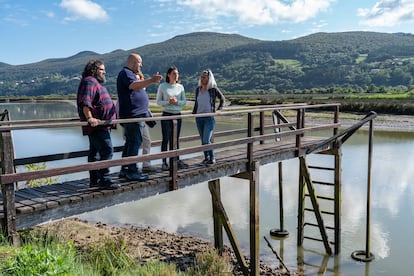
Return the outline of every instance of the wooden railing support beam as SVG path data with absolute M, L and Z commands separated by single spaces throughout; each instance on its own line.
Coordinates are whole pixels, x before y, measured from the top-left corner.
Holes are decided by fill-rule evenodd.
M 249 183 L 250 191 L 249 193 L 250 197 L 250 271 L 251 275 L 260 275 L 260 263 L 259 265 L 260 257 L 260 243 L 259 236 L 260 232 L 259 216 L 259 174 L 260 162 L 256 161 L 251 166 Z
M 178 157 L 174 156 L 169 158 L 169 170 L 171 178 L 170 186 L 170 190 L 177 190 L 178 188 L 178 176 L 177 171 L 178 173 L 178 167 L 177 163 Z M 178 123 L 177 119 L 175 119 L 171 121 L 171 130 L 169 144 L 169 149 L 172 150 L 176 150 L 178 142 L 177 139 L 178 128 L 177 130 Z
M 214 199 L 221 203 L 221 198 L 220 179 L 216 179 L 208 182 L 209 188 L 211 193 L 214 193 L 214 196 L 212 196 L 213 221 L 214 229 L 214 244 L 216 249 L 219 253 L 221 256 L 224 250 L 223 235 L 223 224 L 221 219 L 222 215 L 220 215 L 220 209 L 216 207 L 219 205 L 214 203 Z
M 229 240 L 237 259 L 239 265 L 244 275 L 249 275 L 249 271 L 247 263 L 243 255 L 235 234 L 232 227 L 220 198 L 219 193 L 216 189 L 217 184 L 213 181 L 209 181 L 208 185 L 212 197 L 213 209 L 214 213 L 215 211 L 214 217 L 215 216 L 217 220 L 220 220 L 219 224 L 223 226 L 226 231 Z M 216 241 L 216 236 L 215 239 Z
M 2 224 L 3 230 L 8 237 L 12 239 L 14 245 L 20 245 L 20 239 L 16 229 L 16 218 L 15 195 L 15 188 L 14 183 L 0 183 L 2 191 L 4 210 L 4 220 Z M 14 167 L 13 163 L 14 157 L 13 143 L 12 142 L 11 131 L 6 131 L 1 133 L 0 138 L 1 136 L 0 146 L 1 144 L 1 158 L 2 162 L 1 173 L 4 174 L 14 173 Z

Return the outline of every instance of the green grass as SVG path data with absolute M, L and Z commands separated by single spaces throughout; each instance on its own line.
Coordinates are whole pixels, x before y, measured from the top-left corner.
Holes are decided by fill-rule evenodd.
M 360 54 L 358 58 L 357 58 L 355 62 L 358 64 L 364 61 L 365 61 L 368 56 L 368 54 Z
M 350 95 L 346 97 L 349 99 L 388 99 L 386 100 L 393 99 L 409 99 L 413 98 L 414 94 L 412 91 L 411 92 L 401 93 L 382 93 L 364 94 L 360 94 Z
M 149 108 L 150 109 L 152 113 L 162 113 L 162 107 L 158 105 L 150 105 Z M 192 111 L 193 107 L 194 106 L 192 106 L 187 105 L 182 108 L 182 111 Z
M 232 275 L 232 268 L 228 258 L 219 256 L 214 250 L 201 253 L 196 256 L 196 265 L 185 272 L 179 272 L 174 264 L 168 264 L 157 260 L 142 264 L 138 261 L 131 258 L 127 253 L 127 248 L 124 240 L 108 239 L 101 246 L 92 244 L 86 248 L 75 248 L 73 241 L 65 242 L 58 241 L 58 238 L 48 233 L 30 232 L 21 232 L 22 247 L 14 247 L 4 236 L 0 234 L 0 275 L 12 275 L 16 276 L 37 275 L 84 275 L 88 276 L 113 275 L 130 276 L 135 275 L 150 276 L 154 275 L 165 276 L 208 275 Z
M 300 61 L 293 59 L 275 59 L 275 62 L 281 64 L 293 67 L 294 68 L 301 68 L 301 64 Z
M 51 241 L 52 240 L 46 241 L 33 240 L 31 243 L 27 243 L 20 247 L 19 248 L 4 244 L 1 248 L 1 252 L 7 252 L 7 254 L 3 255 L 0 264 L 0 271 L 1 275 L 14 275 L 18 276 L 35 275 L 74 275 L 80 271 L 78 270 L 85 271 L 79 260 L 75 247 L 72 242 L 70 242 L 63 244 Z

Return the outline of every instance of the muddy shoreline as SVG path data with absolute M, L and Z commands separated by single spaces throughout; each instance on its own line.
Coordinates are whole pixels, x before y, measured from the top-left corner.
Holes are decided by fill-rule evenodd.
M 78 249 L 83 249 L 92 244 L 97 245 L 102 245 L 108 239 L 116 241 L 124 241 L 127 247 L 128 255 L 138 262 L 143 263 L 158 260 L 169 263 L 173 263 L 181 271 L 185 271 L 195 263 L 196 254 L 214 249 L 213 243 L 199 238 L 180 234 L 170 233 L 153 228 L 147 227 L 127 226 L 129 225 L 120 226 L 110 225 L 100 222 L 93 223 L 75 218 L 68 218 L 47 223 L 34 227 L 32 231 L 39 231 L 56 236 L 62 241 L 72 241 Z M 226 246 L 223 255 L 229 259 L 233 267 L 233 275 L 244 275 L 237 264 L 237 260 L 231 249 Z M 285 275 L 266 264 L 260 263 L 260 275 Z M 275 257 L 275 265 L 277 261 Z

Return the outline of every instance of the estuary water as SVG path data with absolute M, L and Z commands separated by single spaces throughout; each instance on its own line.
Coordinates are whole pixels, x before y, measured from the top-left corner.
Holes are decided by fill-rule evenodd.
M 342 212 L 341 251 L 338 256 L 325 257 L 322 243 L 305 240 L 303 247 L 298 248 L 297 243 L 298 173 L 298 159 L 283 161 L 283 188 L 284 228 L 289 232 L 289 236 L 283 240 L 272 239 L 269 234 L 270 229 L 280 228 L 279 206 L 278 163 L 260 166 L 260 259 L 268 264 L 276 267 L 280 264 L 265 241 L 264 236 L 268 238 L 273 248 L 279 253 L 290 270 L 295 271 L 304 271 L 305 275 L 412 275 L 411 256 L 414 244 L 412 237 L 414 223 L 414 132 L 389 132 L 375 131 L 372 164 L 369 249 L 376 259 L 367 263 L 355 261 L 351 257 L 352 252 L 366 249 L 368 138 L 367 132 L 362 130 L 356 133 L 343 145 L 342 168 Z M 177 191 L 84 214 L 78 217 L 94 222 L 101 221 L 109 224 L 151 227 L 171 232 L 193 235 L 213 242 L 213 230 L 211 197 L 206 183 L 201 183 Z M 87 138 L 82 136 L 79 127 L 63 129 L 45 129 L 13 131 L 16 157 L 22 157 L 88 149 Z M 227 177 L 221 179 L 222 200 L 239 243 L 245 255 L 249 255 L 249 190 L 248 181 Z M 13 120 L 40 118 L 76 117 L 76 107 L 68 103 L 1 103 L 0 108 L 9 110 Z M 183 135 L 194 134 L 196 130 L 193 121 L 184 121 Z M 112 135 L 114 145 L 123 145 L 121 129 L 116 129 Z M 154 141 L 160 139 L 160 130 L 158 125 L 150 131 Z M 87 176 L 83 173 L 59 177 L 59 181 Z M 326 157 L 316 155 L 308 158 L 309 162 L 330 162 L 318 159 Z M 229 124 L 218 122 L 217 129 L 229 129 Z M 62 165 L 62 163 L 47 164 L 48 168 Z M 73 162 L 85 162 L 84 158 Z M 115 173 L 118 168 L 111 168 Z M 154 153 L 160 149 L 154 148 Z

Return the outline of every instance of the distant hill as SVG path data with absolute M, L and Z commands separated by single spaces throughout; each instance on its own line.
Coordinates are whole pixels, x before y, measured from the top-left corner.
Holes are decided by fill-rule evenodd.
M 158 71 L 164 74 L 169 66 L 174 65 L 179 68 L 182 82 L 188 92 L 194 91 L 198 78 L 199 72 L 206 68 L 211 68 L 220 87 L 227 93 L 317 93 L 321 92 L 330 93 L 337 91 L 348 93 L 397 87 L 401 89 L 408 89 L 414 83 L 414 38 L 413 34 L 397 33 L 392 34 L 368 32 L 317 33 L 291 40 L 281 41 L 264 41 L 233 34 L 227 34 L 208 32 L 198 32 L 178 36 L 160 43 L 151 44 L 125 51 L 117 50 L 104 54 L 87 51 L 81 52 L 71 57 L 59 59 L 48 59 L 40 62 L 16 66 L 0 63 L 0 96 L 15 95 L 46 95 L 53 94 L 64 95 L 76 93 L 79 77 L 87 61 L 91 58 L 98 58 L 104 60 L 107 71 L 107 86 L 111 93 L 116 93 L 116 76 L 125 63 L 127 55 L 132 52 L 139 53 L 143 58 L 143 72 L 148 76 Z M 156 85 L 147 88 L 149 92 L 155 93 Z

